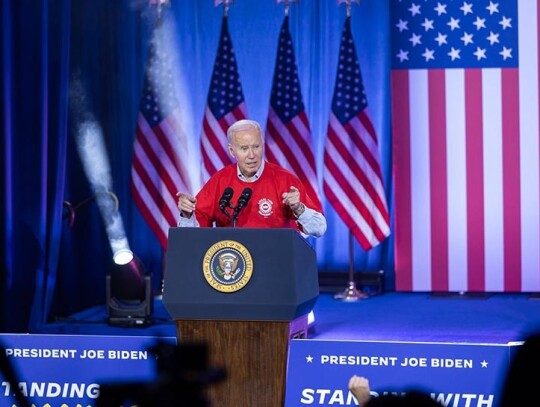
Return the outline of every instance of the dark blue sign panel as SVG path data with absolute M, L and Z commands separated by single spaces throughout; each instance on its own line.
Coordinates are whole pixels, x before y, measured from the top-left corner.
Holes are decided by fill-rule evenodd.
M 156 355 L 148 350 L 159 342 L 176 345 L 176 338 L 159 338 L 150 337 L 46 335 L 6 335 L 0 335 L 0 342 L 10 365 L 14 368 L 18 380 L 16 384 L 31 404 L 69 407 L 80 406 L 90 407 L 95 406 L 99 395 L 100 385 L 137 382 L 149 383 L 157 377 Z M 5 376 L 5 365 L 0 374 L 0 406 L 16 406 L 13 387 L 15 383 L 10 383 Z
M 329 341 L 297 339 L 291 341 L 288 366 L 285 407 L 324 406 L 355 406 L 357 402 L 348 390 L 348 382 L 352 375 L 365 376 L 369 381 L 372 397 L 387 393 L 400 393 L 414 389 L 428 392 L 437 400 L 448 406 L 457 407 L 495 406 L 501 386 L 501 382 L 509 366 L 511 348 L 516 344 L 500 345 L 482 344 L 430 343 L 345 341 Z

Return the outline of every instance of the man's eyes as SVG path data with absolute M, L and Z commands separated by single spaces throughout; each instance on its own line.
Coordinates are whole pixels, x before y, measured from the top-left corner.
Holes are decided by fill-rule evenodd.
M 252 147 L 253 150 L 257 150 L 261 148 L 260 144 Z M 249 147 L 240 147 L 241 152 L 242 151 L 246 151 L 249 150 Z

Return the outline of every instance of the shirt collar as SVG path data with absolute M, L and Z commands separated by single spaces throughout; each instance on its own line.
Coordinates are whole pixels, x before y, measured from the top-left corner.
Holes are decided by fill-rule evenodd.
M 265 165 L 265 161 L 263 159 L 261 165 L 255 175 L 249 179 L 247 179 L 247 177 L 241 173 L 241 172 L 239 167 L 237 163 L 237 175 L 240 180 L 247 182 L 254 182 L 259 179 L 264 169 Z

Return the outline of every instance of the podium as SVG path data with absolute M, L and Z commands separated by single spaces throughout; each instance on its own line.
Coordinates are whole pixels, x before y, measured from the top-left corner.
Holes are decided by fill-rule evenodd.
M 227 377 L 223 382 L 208 386 L 208 396 L 212 407 L 237 407 L 242 406 L 275 407 L 284 406 L 288 349 L 290 339 L 307 337 L 307 316 L 314 306 L 319 294 L 316 254 L 313 248 L 302 236 L 292 229 L 224 228 L 177 228 L 170 228 L 165 263 L 165 273 L 163 291 L 163 304 L 176 323 L 178 342 L 203 342 L 208 344 L 210 365 L 225 368 Z

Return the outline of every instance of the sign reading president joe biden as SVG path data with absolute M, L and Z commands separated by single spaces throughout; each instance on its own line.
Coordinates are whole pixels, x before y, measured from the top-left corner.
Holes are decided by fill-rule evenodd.
M 156 354 L 151 350 L 162 343 L 176 345 L 176 338 L 166 338 L 118 336 L 32 335 L 6 334 L 0 336 L 1 353 L 0 388 L 0 406 L 18 406 L 15 395 L 18 389 L 29 405 L 42 406 L 59 406 L 68 407 L 83 406 L 88 407 L 95 406 L 100 395 L 100 386 L 107 385 L 138 383 L 140 388 L 146 383 L 151 383 L 157 376 Z M 10 369 L 15 373 L 15 378 L 11 378 L 9 374 Z
M 428 393 L 443 405 L 455 407 L 493 407 L 497 405 L 504 378 L 512 355 L 519 343 L 500 345 L 445 343 L 385 342 L 353 341 L 330 341 L 298 339 L 291 341 L 289 353 L 285 407 L 326 406 L 354 406 L 359 404 L 347 387 L 350 377 L 354 375 L 363 376 L 368 379 L 372 398 L 387 393 L 399 394 L 411 390 L 420 390 Z

